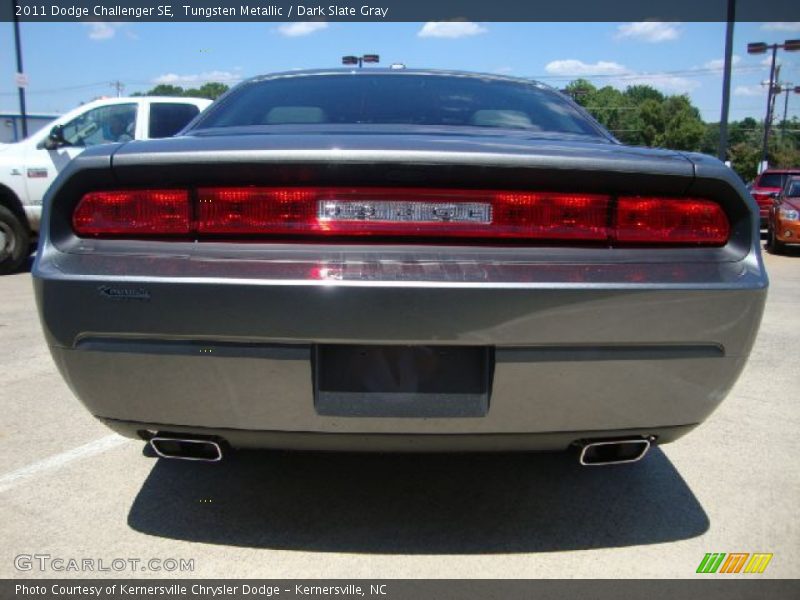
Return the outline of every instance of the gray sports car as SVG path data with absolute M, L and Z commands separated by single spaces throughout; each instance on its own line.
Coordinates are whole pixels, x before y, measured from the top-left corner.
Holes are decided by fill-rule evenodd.
M 529 80 L 458 72 L 365 69 L 281 73 L 250 79 L 225 94 L 175 138 L 89 148 L 64 171 L 47 196 L 34 280 L 43 328 L 55 362 L 75 393 L 95 416 L 125 435 L 147 439 L 160 456 L 217 461 L 227 448 L 258 447 L 297 449 L 418 451 L 578 449 L 583 465 L 639 460 L 652 444 L 673 441 L 707 418 L 734 384 L 747 359 L 759 326 L 769 282 L 759 252 L 758 209 L 737 176 L 716 159 L 704 155 L 622 146 L 568 97 Z

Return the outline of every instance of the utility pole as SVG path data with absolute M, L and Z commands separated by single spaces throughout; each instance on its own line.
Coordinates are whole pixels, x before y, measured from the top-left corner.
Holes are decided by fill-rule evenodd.
M 748 54 L 763 54 L 770 50 L 772 51 L 770 74 L 767 102 L 767 109 L 764 126 L 763 144 L 761 162 L 758 169 L 759 174 L 767 165 L 769 133 L 773 116 L 775 88 L 776 74 L 776 53 L 779 48 L 789 51 L 796 51 L 800 50 L 800 39 L 794 39 L 792 40 L 787 40 L 782 44 L 773 44 L 769 45 L 763 42 L 753 43 L 748 43 L 747 48 Z
M 785 136 L 786 132 L 786 128 L 788 115 L 788 100 L 791 86 L 791 82 L 783 82 L 781 89 L 785 96 L 784 101 L 784 114 L 783 119 L 781 125 L 781 135 Z
M 723 78 L 722 101 L 720 124 L 720 135 L 718 149 L 718 158 L 723 162 L 727 160 L 728 130 L 732 60 L 733 39 L 735 16 L 735 0 L 728 0 L 726 26 L 725 49 Z
M 25 95 L 25 86 L 26 84 L 22 60 L 20 33 L 16 7 L 17 4 L 16 0 L 12 0 L 12 7 L 14 28 L 17 71 L 17 82 L 19 98 L 20 113 L 22 132 L 22 137 L 26 138 L 28 134 Z
M 116 96 L 120 98 L 125 87 L 123 83 L 118 80 L 110 83 L 111 87 L 115 88 L 116 90 Z
M 772 54 L 770 72 L 770 76 L 768 86 L 767 106 L 764 127 L 761 162 L 758 171 L 760 172 L 765 169 L 768 162 L 768 150 L 769 132 L 772 121 L 773 98 L 776 62 L 777 44 L 772 46 Z
M 793 87 L 793 82 L 782 82 L 778 85 L 780 86 L 780 91 L 785 94 L 784 103 L 784 111 L 783 120 L 781 126 L 781 135 L 785 137 L 788 118 L 788 102 L 790 93 L 794 92 L 800 94 L 800 86 Z

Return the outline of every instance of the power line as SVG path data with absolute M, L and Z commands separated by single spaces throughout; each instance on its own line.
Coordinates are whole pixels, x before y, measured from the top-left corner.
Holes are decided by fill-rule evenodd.
M 585 78 L 586 79 L 619 79 L 628 80 L 643 79 L 647 80 L 662 77 L 680 75 L 694 77 L 702 77 L 714 75 L 721 75 L 721 69 L 715 68 L 698 68 L 667 71 L 632 73 L 634 72 L 595 74 L 576 73 L 568 74 L 545 74 L 525 76 L 529 79 L 549 80 Z M 110 84 L 106 81 L 38 90 L 29 90 L 29 93 L 43 94 L 56 93 L 64 91 L 71 91 L 95 87 L 104 87 Z M 128 81 L 127 84 L 118 80 L 111 83 L 112 87 L 131 85 L 160 85 L 156 81 Z M 207 82 L 203 81 L 182 81 L 178 80 L 174 82 L 160 82 L 167 85 L 200 85 Z M 754 65 L 735 68 L 736 72 L 749 72 L 762 71 L 763 67 Z M 243 77 L 222 77 L 214 79 L 214 82 L 225 83 L 231 83 L 241 81 Z M 16 94 L 3 92 L 0 95 L 14 95 Z
M 532 79 L 573 79 L 577 78 L 594 79 L 636 79 L 640 78 L 644 79 L 668 76 L 703 77 L 718 75 L 722 75 L 722 69 L 718 68 L 697 68 L 695 69 L 687 69 L 667 71 L 651 72 L 637 72 L 603 73 L 597 74 L 575 73 L 535 75 L 526 77 Z M 737 73 L 758 72 L 763 71 L 763 67 L 756 65 L 741 66 L 734 69 Z
M 107 81 L 70 86 L 58 88 L 54 88 L 39 90 L 28 90 L 28 94 L 44 94 L 59 93 L 67 91 L 73 91 L 98 87 L 104 87 L 108 85 Z M 14 95 L 14 93 L 2 92 L 0 95 L 5 96 L 10 95 Z

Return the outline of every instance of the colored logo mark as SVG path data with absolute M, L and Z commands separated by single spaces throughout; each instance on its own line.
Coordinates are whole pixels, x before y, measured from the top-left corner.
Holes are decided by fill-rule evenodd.
M 773 556 L 773 553 L 706 553 L 696 570 L 697 573 L 708 573 L 731 574 L 745 573 L 747 574 L 764 573 Z

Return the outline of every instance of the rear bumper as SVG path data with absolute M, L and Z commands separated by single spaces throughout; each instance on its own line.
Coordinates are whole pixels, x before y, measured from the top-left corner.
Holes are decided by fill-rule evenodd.
M 254 261 L 195 261 L 173 257 L 162 263 L 152 257 L 121 256 L 106 263 L 105 272 L 87 275 L 81 261 L 99 258 L 48 254 L 38 257 L 33 278 L 44 330 L 53 356 L 67 382 L 92 413 L 110 423 L 125 422 L 128 430 L 215 431 L 233 444 L 327 449 L 331 434 L 347 436 L 330 447 L 399 449 L 398 444 L 430 449 L 451 443 L 451 449 L 509 448 L 556 449 L 583 437 L 602 437 L 613 432 L 647 435 L 702 422 L 724 398 L 744 366 L 757 331 L 766 295 L 766 278 L 756 257 L 724 263 L 526 263 L 509 270 L 490 263 L 466 262 L 443 265 L 380 263 L 359 269 L 357 278 L 349 279 L 349 265 L 312 267 Z M 316 344 L 350 344 L 482 346 L 492 348 L 494 360 L 488 412 L 479 418 L 371 417 L 330 416 L 317 413 L 312 355 Z M 395 436 L 421 436 L 419 441 L 399 442 Z M 298 269 L 313 276 L 297 278 Z
M 110 428 L 124 436 L 147 440 L 155 431 L 178 437 L 185 435 L 217 440 L 238 449 L 272 449 L 306 451 L 375 452 L 503 452 L 526 451 L 563 451 L 581 441 L 601 438 L 651 438 L 656 443 L 669 443 L 681 437 L 693 429 L 695 425 L 627 430 L 603 431 L 574 431 L 510 434 L 362 434 L 271 431 L 171 426 L 154 423 L 141 423 L 108 419 L 100 419 Z

